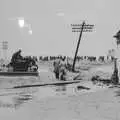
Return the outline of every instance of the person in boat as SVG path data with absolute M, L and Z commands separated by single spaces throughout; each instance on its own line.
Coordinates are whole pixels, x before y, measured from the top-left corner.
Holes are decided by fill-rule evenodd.
M 12 55 L 11 63 L 13 64 L 17 62 L 19 62 L 23 60 L 23 57 L 21 55 L 22 50 L 20 49 Z

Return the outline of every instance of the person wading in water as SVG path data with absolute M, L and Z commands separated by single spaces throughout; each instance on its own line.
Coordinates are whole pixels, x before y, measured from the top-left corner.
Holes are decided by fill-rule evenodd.
M 60 71 L 59 72 L 60 68 L 59 69 L 60 65 L 60 60 L 56 60 L 56 62 L 55 60 L 53 64 L 54 68 L 54 71 L 53 71 L 55 74 L 56 79 L 59 79 L 59 75 Z
M 56 60 L 58 61 L 54 61 L 53 65 L 54 67 L 54 71 L 56 79 L 62 80 L 66 80 L 66 65 L 64 60 L 59 61 L 61 60 Z

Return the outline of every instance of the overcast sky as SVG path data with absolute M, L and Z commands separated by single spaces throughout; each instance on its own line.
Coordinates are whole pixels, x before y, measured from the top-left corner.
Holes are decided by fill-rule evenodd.
M 0 23 L 0 39 L 1 43 L 4 40 L 8 41 L 9 43 L 8 55 L 10 56 L 16 50 L 20 48 L 23 50 L 23 55 L 55 55 L 60 54 L 73 56 L 74 55 L 79 35 L 78 33 L 72 33 L 72 29 L 70 25 L 72 23 L 82 23 L 82 20 L 86 20 L 86 23 L 95 25 L 92 33 L 84 33 L 82 38 L 79 50 L 79 55 L 105 55 L 110 48 L 115 48 L 115 40 L 113 36 L 120 28 L 120 17 L 119 13 L 120 9 L 119 4 L 120 6 L 120 0 L 0 0 L 0 12 L 1 16 Z M 33 33 L 32 35 L 29 34 L 27 28 L 19 28 L 18 23 L 17 25 L 17 20 L 10 20 L 17 17 L 24 17 L 27 22 L 31 25 Z

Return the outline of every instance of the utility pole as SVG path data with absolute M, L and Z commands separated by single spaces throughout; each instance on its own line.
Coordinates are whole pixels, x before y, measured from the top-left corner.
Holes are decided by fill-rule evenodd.
M 2 47 L 3 51 L 4 59 L 7 60 L 7 55 L 8 45 L 8 41 L 3 41 L 2 43 Z
M 82 24 L 71 24 L 72 28 L 72 32 L 80 32 L 80 33 L 77 45 L 74 58 L 72 67 L 72 71 L 75 72 L 75 65 L 78 52 L 80 43 L 82 37 L 82 33 L 85 32 L 92 32 L 93 27 L 94 25 L 85 24 L 85 22 L 84 20 Z

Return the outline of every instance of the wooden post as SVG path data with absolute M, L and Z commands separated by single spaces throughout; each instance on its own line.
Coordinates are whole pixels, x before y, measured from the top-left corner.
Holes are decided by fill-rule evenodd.
M 117 58 L 114 58 L 114 69 L 112 77 L 112 83 L 114 84 L 118 84 L 119 82 L 118 70 L 117 65 Z
M 119 82 L 119 78 L 117 64 L 117 58 L 115 58 L 114 61 L 114 69 L 112 77 L 112 81 L 114 84 L 118 84 Z M 120 45 L 120 30 L 116 33 L 117 34 L 112 37 L 116 38 L 117 42 L 116 40 L 117 45 L 117 49 L 118 49 L 118 45 Z

